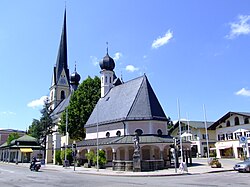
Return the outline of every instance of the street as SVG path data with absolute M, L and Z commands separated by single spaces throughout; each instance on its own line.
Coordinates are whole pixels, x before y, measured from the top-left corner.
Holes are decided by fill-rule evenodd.
M 22 167 L 14 165 L 2 164 L 0 162 L 0 182 L 1 186 L 6 187 L 27 187 L 34 186 L 38 187 L 43 186 L 68 186 L 75 186 L 94 187 L 106 187 L 115 186 L 124 187 L 133 186 L 135 187 L 148 186 L 203 186 L 214 187 L 219 186 L 223 187 L 228 186 L 249 186 L 250 184 L 249 177 L 250 173 L 240 173 L 232 171 L 230 172 L 226 172 L 203 174 L 186 175 L 178 176 L 145 177 L 135 177 L 113 176 L 105 176 L 89 174 L 85 174 L 76 172 L 72 172 L 71 170 L 63 169 L 59 171 L 47 170 L 42 169 L 38 172 L 32 172 L 26 167 Z

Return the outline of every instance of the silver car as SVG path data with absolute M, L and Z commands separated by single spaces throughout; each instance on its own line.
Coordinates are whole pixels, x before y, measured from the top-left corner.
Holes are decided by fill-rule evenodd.
M 250 172 L 250 158 L 246 159 L 245 161 L 241 162 L 240 162 L 236 164 L 235 165 L 233 168 L 235 171 L 242 172 Z

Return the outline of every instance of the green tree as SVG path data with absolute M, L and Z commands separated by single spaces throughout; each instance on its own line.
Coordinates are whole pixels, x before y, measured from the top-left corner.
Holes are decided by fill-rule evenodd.
M 20 136 L 18 133 L 14 132 L 15 133 L 10 133 L 8 136 L 7 140 L 7 144 L 10 145 L 11 141 L 19 138 Z
M 43 124 L 39 121 L 41 120 L 33 119 L 32 123 L 29 127 L 28 131 L 28 135 L 29 135 L 39 140 L 43 135 L 44 129 L 45 131 Z
M 68 132 L 71 139 L 80 140 L 84 139 L 86 134 L 85 131 L 84 125 L 85 125 L 95 106 L 100 97 L 100 81 L 99 77 L 95 76 L 93 80 L 90 76 L 80 84 L 78 88 L 73 94 L 71 97 L 69 105 L 67 108 L 68 114 Z M 64 134 L 65 134 L 66 130 L 66 110 L 65 110 L 62 115 L 61 123 L 59 126 L 59 131 Z

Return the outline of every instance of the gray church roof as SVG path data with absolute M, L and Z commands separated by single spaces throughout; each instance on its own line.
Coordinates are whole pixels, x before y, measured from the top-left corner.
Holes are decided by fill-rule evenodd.
M 85 127 L 96 126 L 98 122 L 99 125 L 111 123 L 122 121 L 135 120 L 157 120 L 166 121 L 168 120 L 148 80 L 145 74 L 142 76 L 137 78 L 129 81 L 120 85 L 114 87 L 102 98 L 100 98 L 94 109 L 85 126 Z
M 59 44 L 58 54 L 57 58 L 56 65 L 54 68 L 54 83 L 52 84 L 57 84 L 57 83 L 59 80 L 61 74 L 64 68 L 68 82 L 69 80 L 69 72 L 67 60 L 67 42 L 66 25 L 66 10 L 65 8 L 64 18 L 64 22 L 62 31 L 61 35 L 60 46 Z
M 69 104 L 72 92 L 73 91 L 71 91 L 68 97 L 61 101 L 56 107 L 50 115 L 50 117 L 51 117 L 53 121 L 58 119 L 59 118 L 61 114 Z

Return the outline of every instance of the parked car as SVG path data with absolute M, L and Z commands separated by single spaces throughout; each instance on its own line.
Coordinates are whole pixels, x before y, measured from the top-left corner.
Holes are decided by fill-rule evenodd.
M 242 172 L 250 172 L 250 158 L 247 158 L 245 161 L 241 162 L 240 162 L 236 164 L 235 165 L 233 168 L 235 171 Z

